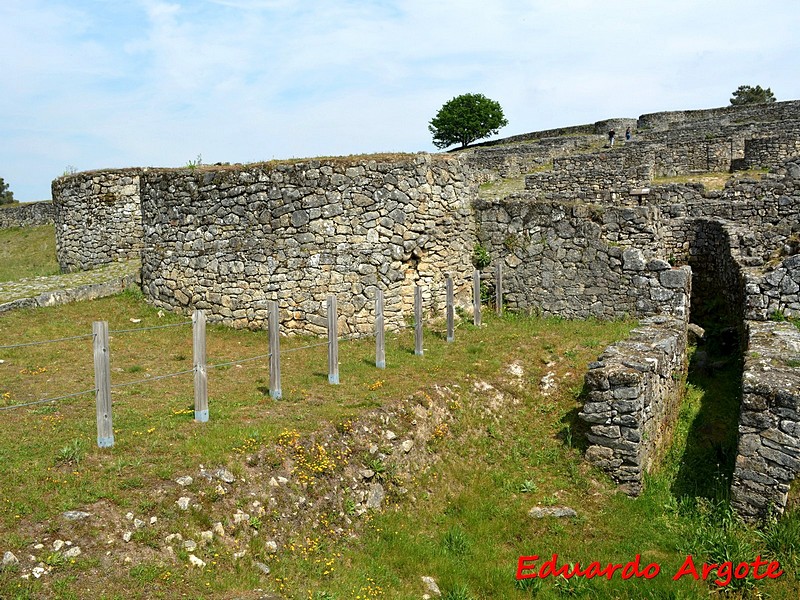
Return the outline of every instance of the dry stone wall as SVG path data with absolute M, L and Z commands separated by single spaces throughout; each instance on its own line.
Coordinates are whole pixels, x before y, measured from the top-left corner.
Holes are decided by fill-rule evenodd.
M 0 205 L 0 229 L 16 227 L 31 227 L 52 224 L 54 221 L 54 205 L 50 202 L 35 202 L 37 203 L 24 204 L 5 207 Z
M 139 257 L 143 239 L 140 198 L 140 178 L 144 170 L 128 169 L 129 170 L 85 172 L 56 179 L 52 185 L 53 204 L 55 208 L 56 251 L 59 264 L 63 272 L 89 269 L 107 263 Z
M 637 496 L 642 490 L 644 473 L 649 470 L 669 441 L 682 396 L 683 375 L 686 371 L 686 335 L 687 319 L 663 317 L 645 317 L 627 339 L 608 347 L 596 362 L 590 364 L 584 380 L 588 398 L 579 416 L 590 428 L 588 438 L 590 445 L 585 454 L 588 461 L 609 473 L 625 493 Z
M 525 188 L 543 199 L 556 200 L 581 200 L 611 203 L 616 201 L 619 196 L 627 193 L 633 188 L 648 184 L 652 179 L 652 159 L 648 165 L 627 161 L 624 153 L 613 151 L 558 158 L 553 160 L 553 170 L 527 175 L 525 179 Z
M 523 194 L 502 200 L 476 203 L 479 240 L 494 261 L 502 261 L 504 269 L 504 294 L 510 307 L 524 311 L 573 318 L 617 318 L 629 315 L 670 314 L 686 318 L 689 294 L 689 270 L 674 269 L 661 257 L 658 211 L 651 207 L 619 207 L 574 203 L 540 202 Z
M 733 125 L 747 123 L 764 123 L 794 121 L 800 120 L 800 101 L 788 101 L 763 104 L 724 107 L 711 109 L 660 112 L 641 115 L 638 120 L 638 129 L 673 129 L 677 126 L 701 128 L 707 126 Z
M 732 504 L 738 513 L 749 520 L 759 520 L 772 512 L 780 514 L 784 511 L 791 486 L 800 475 L 800 330 L 788 323 L 762 322 L 748 321 L 748 345 L 743 380 L 742 408 L 739 421 L 739 442 L 732 487 Z
M 471 260 L 475 236 L 471 200 L 477 189 L 467 178 L 458 158 L 421 154 L 387 160 L 336 159 L 213 170 L 151 171 L 142 174 L 142 208 L 144 231 L 142 278 L 144 293 L 155 305 L 178 311 L 205 309 L 213 319 L 238 327 L 264 327 L 267 319 L 267 300 L 279 300 L 284 326 L 290 332 L 318 334 L 325 333 L 325 299 L 330 293 L 338 296 L 342 332 L 372 332 L 374 325 L 374 291 L 384 290 L 386 325 L 397 328 L 411 313 L 414 285 L 422 285 L 425 310 L 443 310 L 445 274 L 451 274 L 456 284 L 457 299 L 468 303 L 472 269 Z

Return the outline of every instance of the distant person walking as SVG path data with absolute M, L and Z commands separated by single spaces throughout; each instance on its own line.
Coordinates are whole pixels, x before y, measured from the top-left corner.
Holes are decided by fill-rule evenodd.
M 626 141 L 630 141 L 631 139 L 631 129 L 629 125 L 626 129 L 625 136 Z
M 616 136 L 615 129 L 614 131 L 613 129 L 608 132 L 609 144 L 610 147 L 613 147 L 615 139 L 615 134 Z

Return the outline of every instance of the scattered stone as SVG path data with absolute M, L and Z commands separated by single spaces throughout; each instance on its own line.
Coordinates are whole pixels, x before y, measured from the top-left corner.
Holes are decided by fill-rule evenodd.
M 189 561 L 192 566 L 200 568 L 205 568 L 206 564 L 205 562 L 193 554 L 189 554 Z
M 570 517 L 576 517 L 577 513 L 574 509 L 567 507 L 534 507 L 528 512 L 529 516 L 536 518 L 553 517 L 557 518 Z
M 78 557 L 82 552 L 80 546 L 75 546 L 70 548 L 63 554 L 64 558 L 70 559 Z
M 218 536 L 219 537 L 224 537 L 225 535 L 225 530 L 221 522 L 216 522 L 213 526 L 212 530 L 214 534 Z
M 242 558 L 247 554 L 247 550 L 243 550 L 233 554 L 233 559 L 238 560 Z
M 265 544 L 265 548 L 266 552 L 270 554 L 274 554 L 278 552 L 277 551 L 278 547 L 276 542 L 272 540 L 268 540 Z
M 269 566 L 261 562 L 255 561 L 254 560 L 254 564 L 258 570 L 262 572 L 263 574 L 268 575 L 270 574 L 270 570 Z
M 176 502 L 177 505 L 180 510 L 187 510 L 191 501 L 192 500 L 188 497 L 180 497 Z
M 405 440 L 401 445 L 402 450 L 406 453 L 410 452 L 414 445 L 414 444 L 413 440 L 408 439 L 410 440 Z
M 390 441 L 395 439 L 397 436 L 394 432 L 390 430 L 386 430 L 384 436 L 385 434 L 386 439 Z
M 371 479 L 375 474 L 374 470 L 366 468 L 364 469 L 360 469 L 359 472 L 360 476 L 364 479 Z
M 521 379 L 524 375 L 524 370 L 522 366 L 518 362 L 514 362 L 508 366 L 507 370 L 509 374 L 518 379 Z
M 280 485 L 284 485 L 288 483 L 289 481 L 289 479 L 285 477 L 281 476 L 280 475 L 277 479 L 277 480 Z
M 145 522 L 140 519 L 136 518 L 138 519 L 134 519 L 134 526 L 136 529 L 140 529 L 146 526 Z
M 540 392 L 546 396 L 553 392 L 556 388 L 555 377 L 555 373 L 550 370 L 540 381 Z
M 240 510 L 242 509 L 237 509 L 236 513 L 234 513 L 233 517 L 234 525 L 238 525 L 242 523 L 250 520 L 250 515 Z
M 370 444 L 369 449 L 369 453 L 371 454 L 375 454 L 378 452 L 379 448 L 377 444 Z
M 87 512 L 76 510 L 67 511 L 62 514 L 63 518 L 70 520 L 80 520 L 85 519 L 91 516 L 91 514 Z
M 183 542 L 183 548 L 189 552 L 191 552 L 195 551 L 197 547 L 197 543 L 194 540 L 188 539 Z
M 34 545 L 34 549 L 36 550 L 40 550 L 44 549 L 44 544 L 38 543 Z
M 131 521 L 133 520 L 135 516 L 133 512 L 128 512 L 125 517 L 126 519 Z
M 126 531 L 125 533 L 124 531 L 122 538 L 125 543 L 129 543 L 131 540 L 132 536 L 132 532 L 130 531 Z
M 380 507 L 385 497 L 385 492 L 383 486 L 379 483 L 374 483 L 370 486 L 366 502 L 366 507 L 369 508 L 376 509 Z
M 32 568 L 31 574 L 37 579 L 46 574 L 48 570 L 43 567 L 39 566 Z
M 233 474 L 228 470 L 223 468 L 219 468 L 213 472 L 214 477 L 228 484 L 232 484 L 235 482 L 235 478 Z
M 222 484 L 218 484 L 215 489 L 215 493 L 220 496 L 224 496 L 227 492 L 227 491 Z
M 273 477 L 269 479 L 268 485 L 271 487 L 275 488 L 279 487 L 280 483 L 279 485 L 278 481 Z
M 58 552 L 64 547 L 65 543 L 63 540 L 58 539 L 53 542 L 52 547 L 54 552 Z
M 200 540 L 201 544 L 206 545 L 210 544 L 213 540 L 214 534 L 211 530 L 207 530 L 200 533 Z
M 186 476 L 177 477 L 176 482 L 179 486 L 184 487 L 188 486 L 192 484 L 194 480 L 191 476 L 186 475 Z
M 165 537 L 165 541 L 167 544 L 171 544 L 175 542 L 180 542 L 184 539 L 180 533 L 173 533 L 175 534 L 170 534 Z
M 151 516 L 149 520 L 150 525 L 154 525 L 157 523 L 158 519 L 156 516 Z
M 441 596 L 442 594 L 434 578 L 429 576 L 422 576 L 422 582 L 425 586 L 428 592 L 429 592 L 435 596 Z
M 3 556 L 2 563 L 2 567 L 14 566 L 19 564 L 19 559 L 10 551 L 6 551 Z

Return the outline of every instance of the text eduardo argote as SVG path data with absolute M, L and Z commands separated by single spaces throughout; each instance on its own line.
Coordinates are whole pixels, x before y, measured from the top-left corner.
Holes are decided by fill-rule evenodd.
M 560 577 L 567 579 L 575 577 L 588 579 L 604 577 L 610 581 L 616 574 L 621 580 L 638 579 L 653 579 L 661 573 L 661 566 L 656 563 L 641 564 L 641 555 L 637 554 L 634 559 L 626 563 L 610 563 L 590 562 L 583 568 L 580 563 L 559 565 L 558 554 L 553 554 L 548 560 L 540 561 L 539 555 L 519 556 L 517 565 L 516 580 L 537 578 Z M 687 555 L 682 565 L 671 577 L 674 582 L 685 577 L 691 577 L 696 580 L 711 581 L 722 587 L 729 585 L 732 580 L 750 578 L 755 580 L 776 579 L 784 574 L 779 562 L 763 560 L 759 555 L 751 562 L 696 563 L 692 555 Z

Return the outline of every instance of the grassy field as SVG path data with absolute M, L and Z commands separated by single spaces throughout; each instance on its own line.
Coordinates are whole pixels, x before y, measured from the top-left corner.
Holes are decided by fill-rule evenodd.
M 328 385 L 325 347 L 297 349 L 318 341 L 299 338 L 283 340 L 282 401 L 268 396 L 268 364 L 257 361 L 210 370 L 210 422 L 193 423 L 191 374 L 153 382 L 146 379 L 191 368 L 190 326 L 123 333 L 118 330 L 182 323 L 181 317 L 160 314 L 132 292 L 104 300 L 7 314 L 0 318 L 0 340 L 7 344 L 87 334 L 93 320 L 107 319 L 112 332 L 112 384 L 145 380 L 114 391 L 115 447 L 97 449 L 92 394 L 0 412 L 0 552 L 13 551 L 22 564 L 0 571 L 1 598 L 264 598 L 320 599 L 419 598 L 427 591 L 420 577 L 433 576 L 446 599 L 532 598 L 704 598 L 712 591 L 727 591 L 733 597 L 797 598 L 799 520 L 791 516 L 761 532 L 743 526 L 730 514 L 723 491 L 730 474 L 735 422 L 718 416 L 736 410 L 736 364 L 714 378 L 693 373 L 673 448 L 640 499 L 630 500 L 581 459 L 582 433 L 576 422 L 585 367 L 608 343 L 625 336 L 632 324 L 489 316 L 484 328 L 460 323 L 455 343 L 447 344 L 438 330 L 426 331 L 425 356 L 414 356 L 411 332 L 389 336 L 385 371 L 374 369 L 374 345 L 368 340 L 341 345 L 341 386 Z M 0 407 L 93 389 L 90 339 L 0 351 Z M 581 561 L 657 563 L 662 573 L 654 579 L 547 578 L 515 581 L 518 556 L 556 554 L 561 564 Z M 735 580 L 724 587 L 686 577 L 671 580 L 688 554 L 701 561 L 769 557 L 781 560 L 787 574 L 774 581 Z M 210 365 L 265 353 L 265 334 L 210 326 L 207 338 Z M 532 506 L 574 507 L 578 518 L 536 520 L 527 515 Z M 365 509 L 362 495 L 379 480 L 386 494 L 381 510 Z M 237 479 L 231 484 L 200 477 L 201 463 L 208 470 L 225 466 Z M 81 546 L 82 554 L 70 558 L 54 547 L 58 539 Z M 93 514 L 87 521 L 66 522 L 62 511 L 79 509 Z M 543 396 L 538 381 L 552 371 L 558 390 Z M 208 542 L 190 550 L 167 535 Z M 37 563 L 47 572 L 40 577 L 19 577 Z M 175 506 L 181 495 L 192 498 L 188 511 Z M 186 474 L 195 480 L 185 488 L 175 482 Z M 415 442 L 408 454 L 398 446 L 407 438 Z M 190 555 L 206 563 L 191 567 Z
M 0 281 L 11 281 L 23 278 L 56 274 L 60 272 L 55 253 L 55 239 L 54 226 L 50 225 L 36 227 L 0 229 Z

